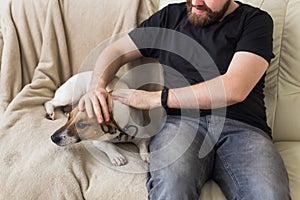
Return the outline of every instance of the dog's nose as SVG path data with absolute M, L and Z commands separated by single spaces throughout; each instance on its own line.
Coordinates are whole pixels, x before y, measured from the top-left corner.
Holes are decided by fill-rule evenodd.
M 51 139 L 55 144 L 59 144 L 59 143 L 61 140 L 61 138 L 54 135 L 53 136 L 52 134 Z

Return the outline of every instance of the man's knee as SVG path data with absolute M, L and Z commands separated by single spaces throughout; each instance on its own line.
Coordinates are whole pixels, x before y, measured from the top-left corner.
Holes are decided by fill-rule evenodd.
M 264 182 L 264 183 L 249 185 L 248 189 L 243 191 L 239 196 L 241 197 L 236 199 L 251 200 L 262 200 L 260 199 L 269 200 L 288 200 L 292 199 L 290 197 L 289 188 L 287 184 L 278 183 L 273 183 L 269 182 L 269 183 Z
M 175 169 L 171 167 L 167 167 L 165 168 L 151 173 L 147 182 L 147 186 L 149 194 L 149 199 L 153 199 L 157 200 L 162 199 L 166 200 L 169 199 L 183 199 L 181 200 L 188 199 L 186 200 L 198 199 L 200 194 L 200 180 L 196 179 L 190 172 L 189 170 L 185 169 Z

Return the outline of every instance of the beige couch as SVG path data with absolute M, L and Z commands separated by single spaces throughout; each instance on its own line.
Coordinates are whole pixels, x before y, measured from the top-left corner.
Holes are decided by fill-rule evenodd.
M 11 0 L 1 20 L 0 49 L 1 53 L 0 78 L 0 179 L 0 199 L 99 199 L 112 200 L 116 199 L 133 200 L 146 199 L 147 192 L 145 187 L 146 173 L 147 167 L 139 159 L 137 155 L 126 154 L 130 162 L 126 166 L 117 168 L 111 167 L 104 156 L 100 155 L 100 161 L 92 156 L 86 145 L 80 144 L 64 148 L 60 148 L 51 143 L 49 138 L 54 131 L 65 122 L 65 118 L 58 110 L 58 120 L 50 122 L 44 118 L 43 102 L 52 97 L 54 90 L 69 77 L 78 71 L 90 68 L 94 57 L 85 60 L 91 50 L 95 54 L 101 51 L 102 47 L 94 49 L 99 42 L 106 41 L 109 36 L 129 30 L 153 13 L 153 9 L 174 1 L 142 0 L 121 0 L 117 11 L 114 1 L 98 0 L 75 1 L 69 0 Z M 275 21 L 274 42 L 274 52 L 276 57 L 272 62 L 267 74 L 265 88 L 268 122 L 273 131 L 274 142 L 283 158 L 289 174 L 291 194 L 294 200 L 300 200 L 300 82 L 300 37 L 299 14 L 300 0 L 247 0 L 243 1 L 258 6 L 268 11 Z M 218 200 L 225 199 L 221 191 L 214 182 L 210 181 L 203 187 L 201 199 L 206 200 Z

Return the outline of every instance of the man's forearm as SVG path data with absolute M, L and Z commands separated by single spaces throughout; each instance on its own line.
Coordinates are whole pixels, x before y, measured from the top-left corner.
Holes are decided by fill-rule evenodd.
M 239 98 L 239 94 L 242 91 L 237 90 L 233 91 L 232 82 L 226 78 L 226 75 L 220 76 L 215 78 L 208 81 L 193 85 L 181 88 L 170 89 L 168 97 L 167 106 L 171 108 L 194 109 L 213 109 L 223 107 L 237 103 L 243 100 Z

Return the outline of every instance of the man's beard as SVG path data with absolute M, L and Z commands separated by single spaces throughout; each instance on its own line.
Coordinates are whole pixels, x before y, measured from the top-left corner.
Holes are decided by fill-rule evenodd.
M 223 8 L 219 11 L 214 12 L 208 7 L 204 4 L 203 6 L 197 6 L 197 9 L 201 10 L 206 11 L 206 16 L 204 17 L 194 13 L 192 13 L 192 6 L 193 8 L 192 2 L 191 0 L 187 0 L 186 7 L 187 7 L 188 17 L 189 21 L 194 25 L 203 27 L 208 25 L 214 22 L 221 20 L 224 16 L 229 7 L 231 1 L 229 0 L 224 4 Z

